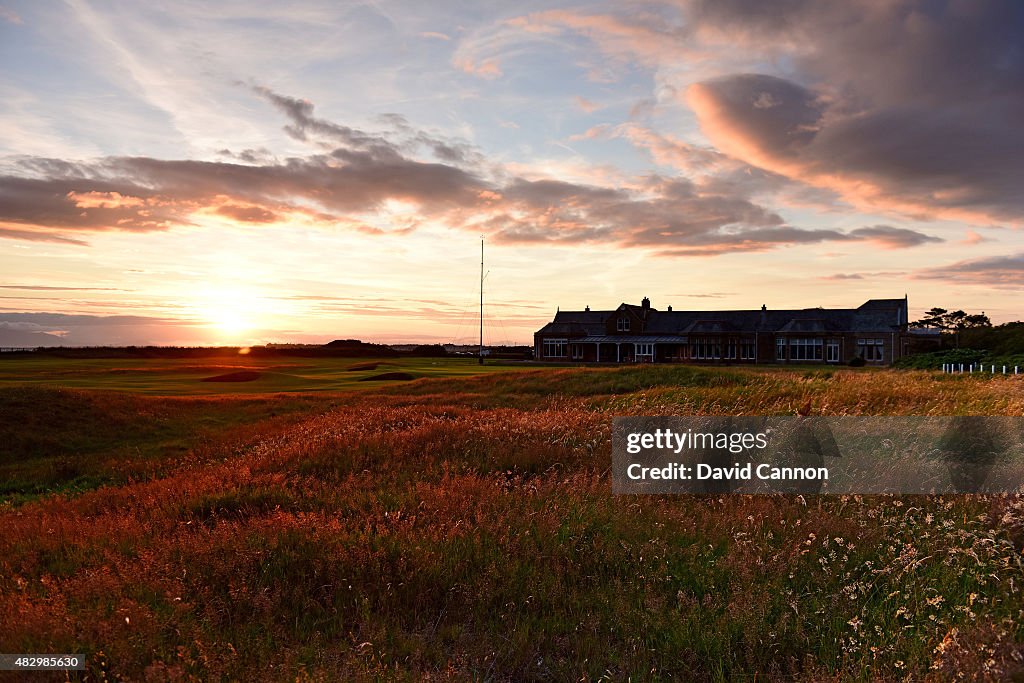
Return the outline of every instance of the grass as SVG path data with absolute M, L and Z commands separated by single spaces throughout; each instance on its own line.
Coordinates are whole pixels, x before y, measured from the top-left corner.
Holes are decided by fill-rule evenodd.
M 81 460 L 93 476 L 109 477 L 99 490 L 67 489 L 0 507 L 0 615 L 2 652 L 87 652 L 91 679 L 457 680 L 776 680 L 1003 679 L 1022 672 L 1024 504 L 1012 497 L 612 496 L 609 478 L 611 416 L 633 414 L 790 414 L 810 399 L 817 414 L 1023 414 L 1024 381 L 977 380 L 922 372 L 708 369 L 685 367 L 632 367 L 616 369 L 548 369 L 399 383 L 364 391 L 194 399 L 22 386 L 12 389 L 23 410 L 5 429 L 22 443 L 10 467 L 27 467 L 65 445 L 69 466 Z
M 400 358 L 368 361 L 342 358 L 254 358 L 240 355 L 235 359 L 65 359 L 57 357 L 0 357 L 0 384 L 19 384 L 55 386 L 67 388 L 102 389 L 163 396 L 208 396 L 308 392 L 336 392 L 379 387 L 386 382 L 365 381 L 389 372 L 403 372 L 415 378 L 464 377 L 524 369 L 524 365 L 491 363 L 481 366 L 472 358 Z M 207 381 L 222 374 L 258 372 L 258 379 L 238 382 Z

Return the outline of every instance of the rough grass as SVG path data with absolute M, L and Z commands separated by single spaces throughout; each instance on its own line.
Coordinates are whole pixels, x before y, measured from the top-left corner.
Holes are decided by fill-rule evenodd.
M 253 435 L 284 428 L 306 414 L 329 409 L 338 400 L 289 395 L 227 399 L 211 398 L 157 398 L 130 394 L 25 385 L 0 388 L 0 504 L 22 502 L 51 492 L 79 492 L 107 484 L 118 484 L 141 478 L 151 478 L 170 468 L 208 458 L 220 458 L 222 449 Z
M 121 463 L 162 462 L 153 474 L 95 491 L 48 496 L 0 512 L 0 652 L 87 652 L 90 679 L 457 680 L 802 680 L 1003 679 L 1021 671 L 1024 505 L 1018 499 L 985 497 L 612 496 L 609 482 L 611 416 L 626 414 L 790 414 L 809 399 L 817 414 L 1022 414 L 1024 381 L 977 381 L 923 373 L 713 370 L 680 367 L 544 371 L 420 382 L 331 398 L 332 404 L 294 413 L 289 422 L 257 420 L 228 438 L 169 457 L 122 452 Z M 95 440 L 124 433 L 141 445 L 150 438 L 144 411 L 178 410 L 181 425 L 198 416 L 185 403 L 75 391 L 62 397 L 79 423 L 52 437 L 60 445 L 92 424 Z M 43 411 L 52 394 L 25 394 L 24 416 Z M 234 399 L 220 399 L 205 414 L 232 414 Z M 10 433 L 37 431 L 28 422 Z

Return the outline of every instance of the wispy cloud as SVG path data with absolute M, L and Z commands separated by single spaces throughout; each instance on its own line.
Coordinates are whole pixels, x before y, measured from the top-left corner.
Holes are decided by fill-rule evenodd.
M 0 6 L 0 19 L 14 25 L 21 25 L 24 23 L 20 15 L 13 10 L 5 6 Z
M 959 261 L 951 264 L 918 270 L 914 274 L 915 279 L 940 280 L 950 283 L 973 285 L 1001 289 L 1024 290 L 1024 253 L 1010 255 L 989 257 Z

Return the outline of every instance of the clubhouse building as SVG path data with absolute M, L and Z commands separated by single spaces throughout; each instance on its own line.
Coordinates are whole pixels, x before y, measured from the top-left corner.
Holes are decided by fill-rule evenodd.
M 782 364 L 847 364 L 860 357 L 866 365 L 887 365 L 910 352 L 914 336 L 908 330 L 908 301 L 904 299 L 871 299 L 854 309 L 808 309 L 770 310 L 765 306 L 752 310 L 698 311 L 657 310 L 646 297 L 639 305 L 623 303 L 613 310 L 558 311 L 553 320 L 534 334 L 535 358 L 543 361 L 621 363 Z

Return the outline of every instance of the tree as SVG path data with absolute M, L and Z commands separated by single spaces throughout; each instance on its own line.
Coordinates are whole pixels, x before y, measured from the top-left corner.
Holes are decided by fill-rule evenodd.
M 959 348 L 959 333 L 966 329 L 991 328 L 992 324 L 988 316 L 983 312 L 979 314 L 968 314 L 961 310 L 950 311 L 937 307 L 928 310 L 922 318 L 909 324 L 910 327 L 935 328 L 945 332 L 952 332 L 956 344 Z

